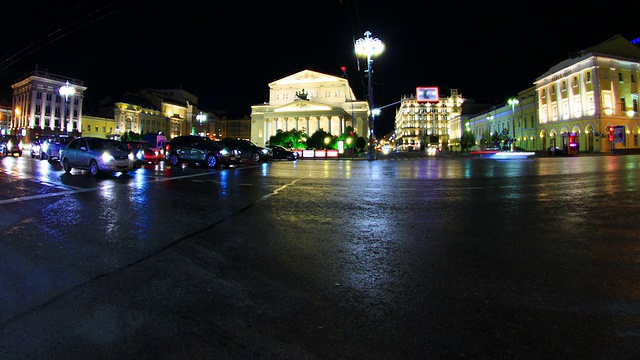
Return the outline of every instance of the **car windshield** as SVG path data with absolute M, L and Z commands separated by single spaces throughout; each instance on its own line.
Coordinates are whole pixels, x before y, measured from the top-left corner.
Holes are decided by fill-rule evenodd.
M 87 139 L 87 142 L 90 148 L 91 149 L 95 150 L 106 149 L 115 149 L 119 148 L 118 144 L 116 141 L 105 139 Z
M 52 137 L 51 139 L 50 137 L 50 142 L 54 144 L 68 144 L 72 139 L 73 138 L 65 137 Z

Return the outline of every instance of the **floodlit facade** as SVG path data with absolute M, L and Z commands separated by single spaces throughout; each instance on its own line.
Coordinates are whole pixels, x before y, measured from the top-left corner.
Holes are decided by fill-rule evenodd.
M 395 145 L 397 150 L 404 151 L 415 151 L 424 150 L 429 146 L 436 145 L 441 149 L 448 149 L 451 140 L 459 140 L 461 133 L 461 122 L 460 117 L 464 100 L 457 89 L 451 89 L 450 97 L 446 98 L 439 98 L 434 101 L 422 101 L 413 96 L 401 98 L 400 108 L 396 110 L 395 123 Z
M 535 84 L 539 102 L 538 109 L 539 117 L 538 132 L 540 149 L 544 149 L 549 145 L 565 146 L 567 133 L 577 134 L 581 151 L 594 152 L 608 152 L 616 145 L 620 148 L 639 148 L 638 137 L 640 133 L 640 118 L 638 114 L 638 81 L 640 74 L 640 48 L 618 35 L 600 44 L 581 51 L 575 56 L 556 65 L 535 80 Z M 614 144 L 608 140 L 608 126 L 623 126 L 626 135 L 623 142 Z
M 369 106 L 366 101 L 357 100 L 346 79 L 309 70 L 304 70 L 268 84 L 270 94 L 268 103 L 261 104 L 252 106 L 251 121 L 251 140 L 261 146 L 265 146 L 278 130 L 286 131 L 299 130 L 310 136 L 320 129 L 335 136 L 339 135 L 346 131 L 346 127 L 352 127 L 357 134 L 367 139 L 369 134 L 368 119 Z
M 477 144 L 482 144 L 484 137 L 506 128 L 515 145 L 524 149 L 541 151 L 553 148 L 567 149 L 573 140 L 579 152 L 611 152 L 615 150 L 629 152 L 640 152 L 640 117 L 638 113 L 638 79 L 640 75 L 640 48 L 623 37 L 617 35 L 602 43 L 580 51 L 568 59 L 556 64 L 534 81 L 534 86 L 519 93 L 511 104 L 507 103 L 469 117 L 470 130 L 476 137 Z M 614 142 L 609 141 L 609 127 L 621 129 Z
M 86 88 L 81 80 L 65 77 L 36 69 L 22 80 L 12 85 L 12 107 L 14 114 L 5 130 L 9 134 L 14 134 L 31 138 L 42 135 L 61 134 L 79 135 L 82 130 L 82 107 L 84 95 Z M 67 96 L 61 95 L 61 89 L 66 87 L 70 90 Z

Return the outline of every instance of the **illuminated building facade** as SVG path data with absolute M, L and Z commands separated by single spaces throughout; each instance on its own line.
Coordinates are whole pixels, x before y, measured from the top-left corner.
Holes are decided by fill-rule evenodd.
M 251 140 L 261 146 L 266 146 L 271 136 L 275 135 L 278 130 L 287 131 L 297 130 L 305 133 L 310 136 L 320 129 L 336 137 L 346 131 L 346 127 L 352 127 L 357 134 L 368 140 L 369 129 L 367 116 L 369 109 L 368 102 L 357 100 L 346 79 L 309 70 L 304 70 L 268 84 L 270 94 L 268 103 L 252 106 L 251 121 Z
M 425 150 L 427 146 L 436 145 L 443 149 L 449 148 L 450 140 L 459 138 L 463 99 L 456 89 L 451 89 L 450 97 L 446 98 L 436 97 L 430 100 L 422 100 L 414 95 L 402 98 L 400 106 L 396 111 L 395 122 L 395 145 L 397 150 L 404 151 L 416 151 Z
M 43 135 L 59 134 L 80 135 L 82 128 L 82 108 L 84 92 L 87 88 L 83 86 L 83 82 L 79 80 L 65 77 L 36 69 L 22 80 L 12 85 L 12 108 L 14 113 L 6 129 L 6 133 L 24 136 L 30 139 Z M 66 86 L 73 88 L 72 95 L 66 97 L 60 94 L 60 89 Z
M 620 148 L 639 148 L 640 120 L 638 113 L 638 80 L 640 76 L 640 48 L 618 35 L 600 44 L 581 51 L 573 57 L 554 66 L 535 81 L 536 90 L 539 100 L 538 110 L 539 123 L 537 127 L 540 148 L 544 149 L 553 143 L 557 146 L 566 146 L 566 134 L 573 133 L 578 135 L 580 151 L 595 152 L 606 152 L 616 145 Z M 626 136 L 623 144 L 614 144 L 607 140 L 608 126 L 624 126 Z
M 527 150 L 547 150 L 550 146 L 566 150 L 570 136 L 575 138 L 579 152 L 609 152 L 615 149 L 631 152 L 640 152 L 640 117 L 638 113 L 638 79 L 640 75 L 640 47 L 617 35 L 602 43 L 583 50 L 552 67 L 534 81 L 534 86 L 519 93 L 515 99 L 516 105 L 506 103 L 475 115 L 469 118 L 470 128 L 478 144 L 483 144 L 483 137 L 506 128 L 517 146 Z M 614 143 L 608 140 L 609 130 L 611 126 L 623 128 L 624 137 Z

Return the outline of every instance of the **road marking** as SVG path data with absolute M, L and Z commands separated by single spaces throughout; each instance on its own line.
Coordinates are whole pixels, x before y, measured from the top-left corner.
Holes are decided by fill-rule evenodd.
M 67 190 L 55 193 L 43 194 L 13 198 L 0 200 L 0 205 L 36 200 L 55 197 L 59 197 L 78 193 L 102 190 L 106 187 L 81 188 L 75 187 L 71 187 L 74 190 Z M 212 173 L 203 173 L 201 174 L 183 175 L 181 176 L 156 178 L 146 181 L 149 183 L 162 181 L 177 180 L 210 175 Z M 126 183 L 128 184 L 114 184 L 107 187 L 118 187 L 131 186 L 136 184 Z

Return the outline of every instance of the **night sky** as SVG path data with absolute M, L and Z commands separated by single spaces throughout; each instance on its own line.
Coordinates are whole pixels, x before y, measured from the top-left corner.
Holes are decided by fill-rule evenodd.
M 229 116 L 249 116 L 253 105 L 268 101 L 268 83 L 306 69 L 341 76 L 340 66 L 346 66 L 350 83 L 358 99 L 366 100 L 366 60 L 356 57 L 353 44 L 368 30 L 385 44 L 387 50 L 373 61 L 374 106 L 379 107 L 399 101 L 403 95 L 413 95 L 417 86 L 438 86 L 442 97 L 448 97 L 451 89 L 457 89 L 463 97 L 481 103 L 500 104 L 532 84 L 537 77 L 572 53 L 600 43 L 618 34 L 630 40 L 640 36 L 635 19 L 638 7 L 625 9 L 623 4 L 588 1 L 563 5 L 560 1 L 516 2 L 483 2 L 357 1 L 339 0 L 315 1 L 199 2 L 187 0 L 169 4 L 150 0 L 122 1 L 99 3 L 84 1 L 21 1 L 17 4 L 3 5 L 6 9 L 0 42 L 0 97 L 11 100 L 10 85 L 21 75 L 36 68 L 84 81 L 86 107 L 91 107 L 107 95 L 119 96 L 143 88 L 182 88 L 199 97 L 199 107 L 206 111 L 226 110 Z M 376 135 L 381 136 L 392 131 L 396 106 L 389 106 L 376 119 Z

